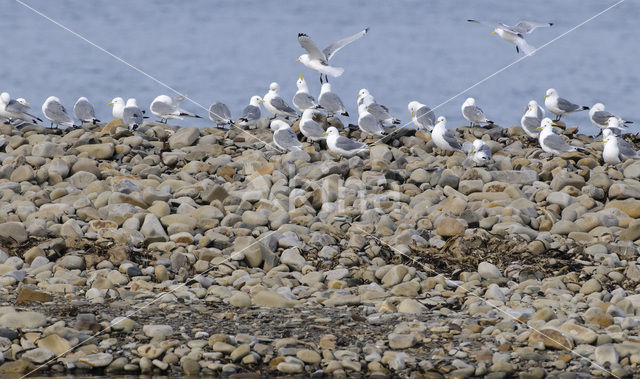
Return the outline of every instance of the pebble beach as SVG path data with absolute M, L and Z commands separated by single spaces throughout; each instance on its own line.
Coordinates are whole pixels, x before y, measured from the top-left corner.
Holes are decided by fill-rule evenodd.
M 464 378 L 468 377 L 571 378 L 594 376 L 637 377 L 640 363 L 640 221 L 640 160 L 611 165 L 602 163 L 602 139 L 583 135 L 570 125 L 558 131 L 585 150 L 554 156 L 545 153 L 519 126 L 457 127 L 459 141 L 482 139 L 492 149 L 493 163 L 484 168 L 465 165 L 462 152 L 441 154 L 426 131 L 399 130 L 351 159 L 332 155 L 321 142 L 304 143 L 302 150 L 284 154 L 263 143 L 272 137 L 265 118 L 255 130 L 182 127 L 147 121 L 133 132 L 118 121 L 63 130 L 28 124 L 18 127 L 0 126 L 0 376 L 73 375 L 263 376 Z M 321 119 L 322 126 L 342 126 L 338 118 Z M 637 148 L 640 138 L 626 134 L 624 138 Z M 355 126 L 350 137 L 363 140 Z M 297 121 L 289 120 L 293 130 L 299 133 Z

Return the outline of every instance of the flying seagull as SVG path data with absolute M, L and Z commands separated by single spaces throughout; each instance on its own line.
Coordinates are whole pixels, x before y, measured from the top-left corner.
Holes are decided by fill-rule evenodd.
M 329 61 L 333 56 L 334 54 L 347 45 L 360 38 L 368 32 L 369 28 L 365 28 L 365 29 L 351 36 L 345 38 L 333 43 L 323 50 L 321 51 L 313 40 L 307 35 L 303 33 L 298 33 L 298 40 L 302 48 L 306 50 L 308 54 L 303 54 L 298 57 L 297 62 L 301 62 L 307 67 L 321 73 L 320 80 L 322 84 L 322 74 L 325 74 L 325 80 L 329 81 L 327 75 L 331 75 L 333 77 L 339 77 L 344 72 L 344 68 L 330 66 Z
M 536 48 L 525 41 L 524 34 L 529 34 L 538 27 L 549 27 L 553 25 L 553 23 L 542 23 L 527 21 L 519 21 L 515 26 L 511 26 L 500 23 L 489 21 L 473 20 L 471 19 L 467 22 L 480 23 L 492 27 L 494 31 L 490 34 L 497 34 L 504 40 L 516 45 L 516 50 L 519 54 L 521 48 L 526 55 L 531 55 L 535 52 Z

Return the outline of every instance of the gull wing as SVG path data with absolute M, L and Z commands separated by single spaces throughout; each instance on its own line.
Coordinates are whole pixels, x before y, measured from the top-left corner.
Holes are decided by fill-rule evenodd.
M 323 54 L 326 58 L 328 61 L 334 54 L 345 46 L 351 43 L 365 35 L 368 32 L 369 28 L 365 28 L 365 29 L 353 35 L 340 40 L 335 42 L 323 50 Z
M 314 60 L 315 59 L 319 60 L 324 63 L 327 64 L 328 59 L 322 51 L 318 47 L 312 39 L 307 35 L 303 33 L 298 33 L 298 40 L 301 47 L 307 51 L 310 59 Z

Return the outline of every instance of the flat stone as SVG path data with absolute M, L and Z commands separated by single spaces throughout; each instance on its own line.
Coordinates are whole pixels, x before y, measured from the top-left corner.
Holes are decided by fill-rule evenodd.
M 435 232 L 439 235 L 445 237 L 449 237 L 464 234 L 465 230 L 465 226 L 461 222 L 456 219 L 449 217 L 444 217 L 439 221 Z
M 3 239 L 9 240 L 13 240 L 19 243 L 25 242 L 28 238 L 27 232 L 23 223 L 19 222 L 7 222 L 0 224 L 0 241 Z
M 528 343 L 533 343 L 542 342 L 544 345 L 546 347 L 559 350 L 571 350 L 573 346 L 572 340 L 568 338 L 560 331 L 555 329 L 546 328 L 537 331 L 533 331 L 530 335 L 528 339 Z

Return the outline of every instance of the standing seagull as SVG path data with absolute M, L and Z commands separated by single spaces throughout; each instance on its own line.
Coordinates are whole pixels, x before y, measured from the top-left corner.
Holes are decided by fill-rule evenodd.
M 134 130 L 138 128 L 142 124 L 143 120 L 143 116 L 142 112 L 137 105 L 136 98 L 131 98 L 127 100 L 125 107 L 123 111 L 123 117 L 122 119 L 124 124 L 127 125 L 130 130 Z
M 367 33 L 369 28 L 365 28 L 365 29 L 351 36 L 345 38 L 333 43 L 322 51 L 320 51 L 314 41 L 307 35 L 303 33 L 298 33 L 298 40 L 302 48 L 306 50 L 308 54 L 303 54 L 298 57 L 297 62 L 301 62 L 307 67 L 321 73 L 320 80 L 322 84 L 322 74 L 326 75 L 324 80 L 328 81 L 327 75 L 331 75 L 333 77 L 339 77 L 344 72 L 344 68 L 329 66 L 329 61 L 333 56 L 334 54 L 345 46 L 362 37 Z
M 453 134 L 449 132 L 446 128 L 446 119 L 444 116 L 440 116 L 436 121 L 435 126 L 432 132 L 432 138 L 436 146 L 445 151 L 461 151 L 462 147 Z
M 516 50 L 519 54 L 521 48 L 526 55 L 531 55 L 536 51 L 535 47 L 527 43 L 523 35 L 531 33 L 534 30 L 539 27 L 549 27 L 553 25 L 553 23 L 540 23 L 528 21 L 520 21 L 514 26 L 510 26 L 503 24 L 489 21 L 467 20 L 468 22 L 479 23 L 492 27 L 495 30 L 490 34 L 497 34 L 504 40 L 516 45 Z
M 472 142 L 464 142 L 462 146 L 462 150 L 467 153 L 467 159 L 464 161 L 476 163 L 476 165 L 483 166 L 487 164 L 491 159 L 492 155 L 491 150 L 487 144 L 483 140 L 477 139 Z
M 615 117 L 618 121 L 618 127 L 621 131 L 625 127 L 627 123 L 632 123 L 634 122 L 622 120 L 619 116 L 614 115 L 606 111 L 603 103 L 597 103 L 593 105 L 589 111 L 589 115 L 590 119 L 594 125 L 601 129 L 612 128 L 609 124 L 608 121 L 611 117 Z
M 318 105 L 312 95 L 310 95 L 308 87 L 303 75 L 300 75 L 296 83 L 298 89 L 292 100 L 293 105 L 301 112 L 303 112 L 308 108 L 314 109 L 318 107 Z
M 578 148 L 569 144 L 559 135 L 554 132 L 553 127 L 553 121 L 548 118 L 544 118 L 539 129 L 541 129 L 538 139 L 541 147 L 545 152 L 557 155 L 568 152 L 573 152 L 578 150 Z
M 368 108 L 365 104 L 361 104 L 358 108 L 359 115 L 358 122 L 358 127 L 363 133 L 381 136 L 385 134 L 385 132 L 378 120 L 369 112 Z
M 607 129 L 602 130 L 603 137 L 603 141 L 610 137 L 616 137 L 616 141 L 619 151 L 621 160 L 624 160 L 632 158 L 638 158 L 638 153 L 634 149 L 632 145 L 621 137 L 617 137 L 614 131 L 612 131 L 616 129 Z M 613 119 L 615 120 L 611 120 L 611 123 L 615 125 L 618 119 Z
M 524 114 L 521 119 L 521 126 L 527 135 L 533 138 L 537 139 L 539 134 L 539 129 L 538 129 L 545 114 L 544 110 L 535 100 L 531 100 L 528 104 Z
M 431 132 L 435 124 L 435 116 L 432 110 L 427 106 L 423 104 L 416 101 L 411 101 L 408 105 L 408 109 L 413 122 L 417 128 L 421 128 Z
M 162 120 L 160 121 L 166 123 L 170 119 L 182 119 L 183 116 L 196 118 L 200 118 L 202 117 L 184 110 L 180 108 L 180 104 L 185 98 L 184 96 L 180 95 L 174 98 L 173 99 L 166 95 L 160 95 L 153 100 L 150 106 L 150 112 Z
M 125 102 L 123 98 L 119 97 L 116 97 L 109 103 L 107 105 L 113 106 L 112 113 L 114 119 L 122 119 L 123 117 L 123 111 L 125 106 Z
M 321 91 L 318 100 L 320 106 L 331 116 L 337 114 L 349 117 L 349 113 L 346 111 L 342 101 L 336 94 L 332 92 L 330 83 L 327 82 L 322 84 Z
M 244 108 L 240 117 L 238 120 L 240 125 L 250 127 L 257 125 L 261 117 L 260 103 L 265 101 L 259 96 L 252 96 L 249 104 Z
M 359 92 L 357 96 L 358 100 L 357 102 L 358 106 L 362 105 L 366 105 L 367 109 L 382 125 L 386 126 L 390 126 L 394 124 L 398 124 L 401 122 L 390 114 L 389 110 L 386 106 L 376 103 L 374 97 L 370 94 L 368 90 L 363 88 Z
M 274 82 L 270 83 L 270 88 L 267 94 L 263 97 L 264 101 L 264 105 L 267 110 L 274 115 L 274 119 L 278 116 L 291 117 L 296 117 L 297 115 L 294 109 L 293 109 L 280 97 L 279 92 L 280 87 L 278 83 Z
M 273 142 L 275 146 L 284 151 L 288 151 L 301 150 L 302 144 L 298 139 L 296 134 L 290 127 L 287 123 L 281 120 L 274 120 L 271 126 L 275 131 L 273 135 Z
M 324 134 L 325 131 L 322 126 L 313 119 L 313 115 L 317 112 L 313 109 L 306 109 L 303 113 L 299 125 L 300 132 L 310 141 L 317 141 L 322 140 L 327 138 Z
M 9 120 L 10 122 L 18 119 L 27 122 L 37 123 L 37 120 L 42 122 L 42 119 L 29 113 L 30 109 L 29 103 L 25 100 L 21 98 L 12 100 L 8 92 L 3 92 L 0 96 L 0 116 Z
M 546 91 L 545 98 L 545 107 L 558 117 L 552 121 L 559 121 L 561 117 L 569 113 L 585 110 L 589 110 L 589 107 L 585 106 L 581 106 L 572 103 L 560 97 L 557 92 L 554 88 L 551 88 Z
M 74 106 L 74 112 L 77 119 L 84 123 L 91 123 L 94 125 L 100 121 L 95 116 L 95 112 L 93 107 L 86 97 L 79 97 Z
M 45 117 L 51 122 L 51 126 L 56 125 L 60 125 L 70 127 L 74 126 L 72 118 L 68 115 L 64 106 L 63 106 L 58 98 L 54 96 L 50 96 L 45 101 L 42 106 L 42 111 Z
M 325 133 L 327 136 L 327 146 L 331 152 L 342 156 L 351 157 L 361 152 L 366 151 L 367 145 L 363 143 L 356 141 L 340 135 L 338 131 L 335 127 L 329 127 Z
M 466 120 L 470 122 L 470 126 L 473 126 L 475 124 L 493 124 L 493 121 L 487 119 L 483 112 L 481 108 L 475 105 L 475 99 L 469 96 L 463 104 L 461 108 L 462 114 Z
M 233 124 L 229 108 L 225 104 L 220 102 L 216 102 L 210 106 L 209 111 L 209 116 L 210 120 L 214 122 L 218 128 L 229 129 L 229 125 Z

